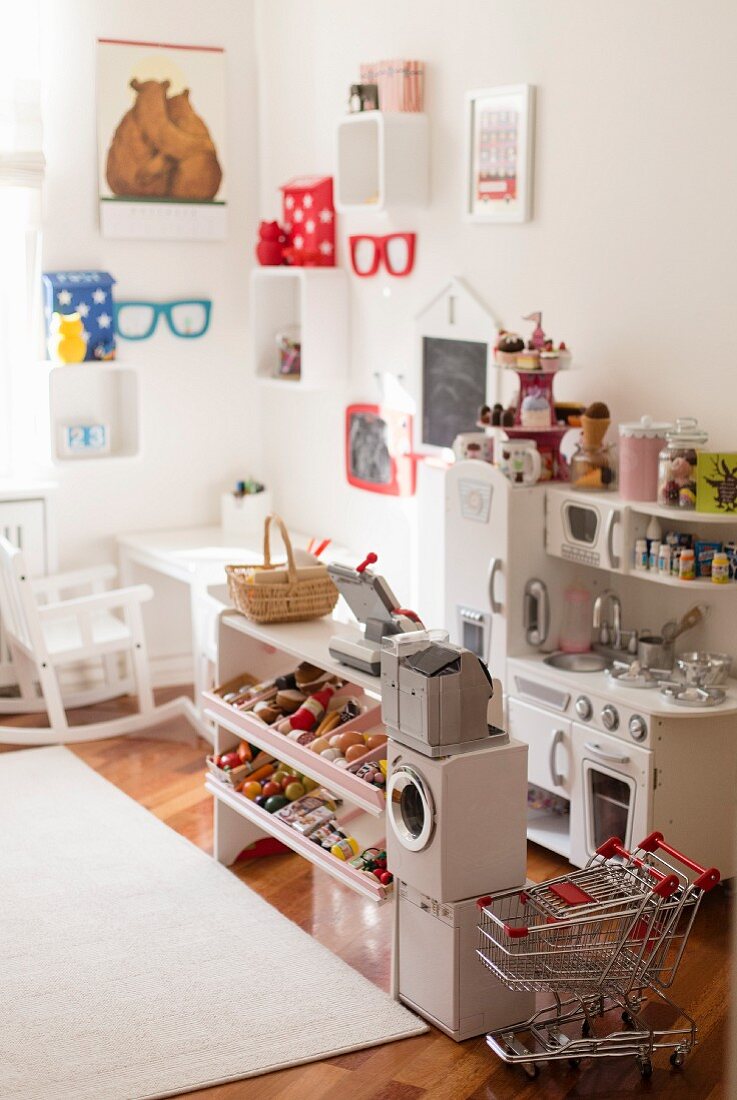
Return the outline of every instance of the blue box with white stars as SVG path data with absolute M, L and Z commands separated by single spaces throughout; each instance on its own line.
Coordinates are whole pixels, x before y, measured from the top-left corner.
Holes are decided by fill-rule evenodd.
M 44 312 L 47 336 L 52 313 L 57 312 L 62 314 L 77 313 L 82 317 L 87 345 L 85 360 L 110 360 L 115 358 L 115 338 L 113 296 L 112 289 L 115 281 L 109 273 L 102 271 L 61 271 L 43 273 L 44 301 Z

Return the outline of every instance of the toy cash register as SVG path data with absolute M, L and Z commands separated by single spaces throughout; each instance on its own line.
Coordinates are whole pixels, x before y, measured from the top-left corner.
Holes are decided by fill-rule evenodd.
M 376 554 L 370 552 L 364 561 L 355 568 L 335 563 L 328 566 L 328 573 L 360 623 L 364 624 L 364 629 L 356 628 L 355 638 L 333 636 L 329 643 L 329 654 L 341 663 L 378 677 L 381 671 L 381 642 L 383 637 L 425 629 L 415 612 L 398 607 L 398 602 L 385 579 L 367 568 L 378 560 Z

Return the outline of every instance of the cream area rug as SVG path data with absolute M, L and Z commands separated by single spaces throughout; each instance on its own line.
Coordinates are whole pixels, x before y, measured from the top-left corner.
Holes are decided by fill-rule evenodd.
M 423 1023 L 259 898 L 224 868 L 147 812 L 62 747 L 0 754 L 0 1096 L 5 1100 L 128 1100 L 169 1096 L 403 1038 L 427 1030 Z

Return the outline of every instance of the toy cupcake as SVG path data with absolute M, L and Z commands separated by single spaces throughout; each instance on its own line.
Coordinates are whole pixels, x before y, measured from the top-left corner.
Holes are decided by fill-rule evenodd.
M 518 353 L 524 350 L 525 345 L 523 338 L 515 333 L 507 332 L 501 332 L 497 345 L 495 349 L 495 361 L 498 365 L 505 366 L 516 366 Z
M 531 429 L 545 429 L 550 427 L 552 419 L 550 406 L 544 395 L 539 392 L 531 392 L 525 396 L 522 402 L 520 413 L 520 422 L 523 427 Z
M 531 348 L 527 348 L 519 353 L 516 358 L 516 365 L 518 369 L 531 370 L 535 370 L 540 368 L 540 353 L 537 349 Z

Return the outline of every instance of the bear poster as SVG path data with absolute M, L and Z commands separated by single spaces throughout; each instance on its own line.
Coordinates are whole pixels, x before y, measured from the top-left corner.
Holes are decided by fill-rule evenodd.
M 225 237 L 226 197 L 224 51 L 219 48 L 99 39 L 97 105 L 100 214 L 102 235 L 109 237 L 160 239 L 215 239 Z

